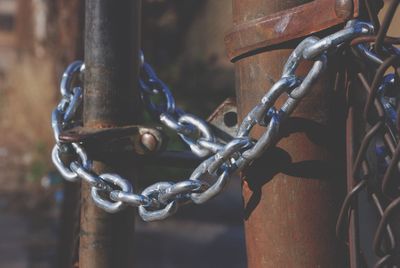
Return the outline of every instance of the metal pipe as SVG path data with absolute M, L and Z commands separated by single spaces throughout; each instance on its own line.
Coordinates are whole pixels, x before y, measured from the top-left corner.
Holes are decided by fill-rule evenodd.
M 345 171 L 343 161 L 337 157 L 345 154 L 345 145 L 344 118 L 334 120 L 333 115 L 341 109 L 333 106 L 333 92 L 332 87 L 334 79 L 332 68 L 334 64 L 330 62 L 326 74 L 316 84 L 296 109 L 294 113 L 281 128 L 282 138 L 276 147 L 270 149 L 242 173 L 246 243 L 249 268 L 264 267 L 345 267 L 345 252 L 335 235 L 335 223 L 345 191 Z M 259 50 L 239 59 L 235 63 L 237 100 L 239 117 L 241 120 L 265 93 L 265 89 L 270 87 L 280 77 L 285 62 L 297 42 L 293 41 L 267 50 Z M 265 1 L 251 0 L 233 0 L 233 18 L 236 25 L 291 8 L 309 1 L 289 0 L 285 1 L 277 0 Z M 298 73 L 302 76 L 308 72 L 312 63 L 308 62 L 299 68 Z M 264 129 L 256 128 L 253 132 L 253 138 L 259 138 Z M 341 120 L 341 125 L 334 125 L 334 123 Z M 278 100 L 278 105 L 282 104 L 284 100 Z M 288 18 L 283 14 L 282 19 Z
M 138 77 L 139 67 L 138 53 L 139 49 L 140 23 L 141 0 L 129 1 L 86 0 L 85 23 L 85 63 L 84 92 L 84 106 L 83 115 L 84 127 L 96 129 L 119 127 L 137 123 L 139 116 L 140 108 L 139 93 L 136 82 Z M 132 267 L 134 228 L 134 209 L 127 209 L 115 214 L 109 214 L 96 207 L 90 197 L 90 187 L 82 183 L 80 247 L 79 254 L 79 267 L 94 268 L 123 267 Z M 132 180 L 137 172 L 137 164 L 131 162 L 133 158 L 123 159 L 119 154 L 103 156 L 92 155 L 95 160 L 93 168 L 94 172 L 117 172 L 126 178 Z

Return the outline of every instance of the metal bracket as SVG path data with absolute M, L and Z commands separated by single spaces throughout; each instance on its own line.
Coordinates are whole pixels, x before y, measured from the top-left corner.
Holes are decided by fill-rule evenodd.
M 133 151 L 137 154 L 141 155 L 145 154 L 158 152 L 164 148 L 166 137 L 163 133 L 161 127 L 151 127 L 136 125 L 130 125 L 130 126 L 107 128 L 98 129 L 81 127 L 76 127 L 63 132 L 60 135 L 60 141 L 68 143 L 76 142 L 79 143 L 84 143 L 88 150 L 92 150 L 104 152 Z
M 345 22 L 350 19 L 358 16 L 359 12 L 359 0 L 314 0 L 314 1 L 263 17 L 243 23 L 234 24 L 233 28 L 225 37 L 225 43 L 228 57 L 233 61 L 237 58 L 246 54 L 275 45 L 298 38 L 306 36 Z
M 228 141 L 235 137 L 238 129 L 237 107 L 235 99 L 231 98 L 228 98 L 211 114 L 207 120 L 210 125 L 217 135 L 218 137 L 222 137 L 223 140 Z

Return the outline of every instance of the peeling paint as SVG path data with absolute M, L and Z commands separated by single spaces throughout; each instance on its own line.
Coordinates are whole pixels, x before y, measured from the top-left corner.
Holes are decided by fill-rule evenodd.
M 275 32 L 280 33 L 284 32 L 288 25 L 291 19 L 291 14 L 285 14 L 280 21 L 276 24 L 274 28 Z

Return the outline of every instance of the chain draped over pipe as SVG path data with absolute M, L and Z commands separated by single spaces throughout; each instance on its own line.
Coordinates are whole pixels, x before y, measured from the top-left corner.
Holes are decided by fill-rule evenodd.
M 108 212 L 113 213 L 122 209 L 127 205 L 139 207 L 139 214 L 144 221 L 162 220 L 174 214 L 181 205 L 189 203 L 202 204 L 220 193 L 233 174 L 243 169 L 272 145 L 277 142 L 280 124 L 291 114 L 301 100 L 308 94 L 316 80 L 320 77 L 329 61 L 329 57 L 342 45 L 360 36 L 374 34 L 374 28 L 367 22 L 354 20 L 348 22 L 344 29 L 320 39 L 316 37 L 309 37 L 303 40 L 292 53 L 285 64 L 281 77 L 249 113 L 240 126 L 237 135 L 229 143 L 221 142 L 210 129 L 205 121 L 176 107 L 175 101 L 171 92 L 164 82 L 159 79 L 150 65 L 145 62 L 143 54 L 141 54 L 141 75 L 139 83 L 142 93 L 142 99 L 149 112 L 167 127 L 175 131 L 197 156 L 207 157 L 194 171 L 188 179 L 178 182 L 159 182 L 149 186 L 140 193 L 135 193 L 132 185 L 117 174 L 95 174 L 91 168 L 91 163 L 82 144 L 60 142 L 59 137 L 60 133 L 76 125 L 79 121 L 77 112 L 82 100 L 82 87 L 79 81 L 84 72 L 84 63 L 79 61 L 73 62 L 66 70 L 62 78 L 60 88 L 62 99 L 52 114 L 52 125 L 56 142 L 52 152 L 52 159 L 55 165 L 64 178 L 70 181 L 83 180 L 92 186 L 91 196 L 96 205 Z M 296 76 L 296 69 L 302 60 L 309 60 L 315 62 L 304 78 Z M 258 141 L 252 140 L 249 135 L 255 124 L 266 128 L 265 132 Z M 66 163 L 62 161 L 61 154 L 69 152 L 76 156 L 76 160 Z M 276 100 L 283 94 L 287 94 L 287 101 L 280 107 L 274 107 Z M 166 102 L 157 103 L 151 98 L 160 94 Z M 104 198 L 99 192 L 107 193 L 108 198 Z

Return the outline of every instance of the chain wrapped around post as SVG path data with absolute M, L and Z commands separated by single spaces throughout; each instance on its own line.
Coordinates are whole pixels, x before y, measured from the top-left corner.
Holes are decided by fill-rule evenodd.
M 142 99 L 149 112 L 165 125 L 175 131 L 196 155 L 207 158 L 195 169 L 189 179 L 178 182 L 158 182 L 148 187 L 139 194 L 134 193 L 132 185 L 117 174 L 94 174 L 83 144 L 61 142 L 59 138 L 61 132 L 80 124 L 79 111 L 82 98 L 82 87 L 79 79 L 84 73 L 84 64 L 78 61 L 71 64 L 66 70 L 61 81 L 61 101 L 52 113 L 52 125 L 56 141 L 52 154 L 52 160 L 64 178 L 70 181 L 83 180 L 92 186 L 91 194 L 94 202 L 101 208 L 111 213 L 118 211 L 127 205 L 139 207 L 139 213 L 144 221 L 162 220 L 175 213 L 180 205 L 192 202 L 198 204 L 202 204 L 220 193 L 233 174 L 243 169 L 277 141 L 281 122 L 289 117 L 298 104 L 308 93 L 329 62 L 329 58 L 338 48 L 360 36 L 371 36 L 374 32 L 372 25 L 366 22 L 354 20 L 348 22 L 343 29 L 324 38 L 310 37 L 303 40 L 292 53 L 285 64 L 281 77 L 249 113 L 240 126 L 237 135 L 230 142 L 221 142 L 212 132 L 206 122 L 177 108 L 170 90 L 158 77 L 150 65 L 146 63 L 142 54 L 140 86 L 142 91 Z M 309 60 L 315 62 L 305 77 L 296 76 L 296 69 L 302 60 Z M 259 140 L 255 141 L 250 138 L 250 131 L 256 124 L 265 128 L 265 132 Z M 276 101 L 282 94 L 287 96 L 286 102 L 280 107 L 274 107 Z M 63 162 L 62 154 L 72 154 L 74 161 Z M 151 98 L 160 94 L 166 101 L 158 104 Z

